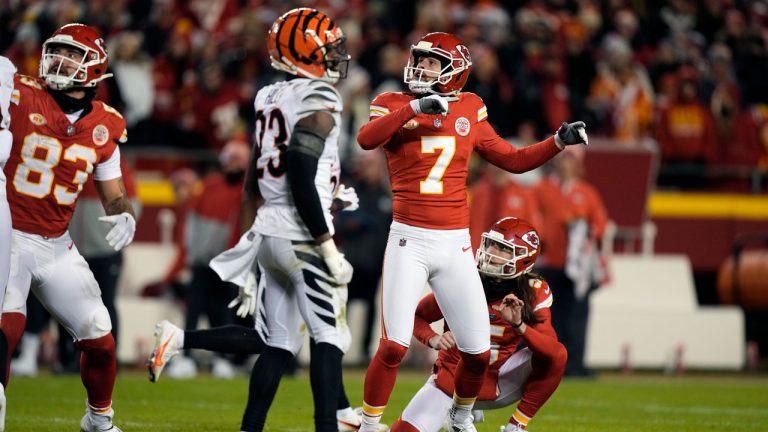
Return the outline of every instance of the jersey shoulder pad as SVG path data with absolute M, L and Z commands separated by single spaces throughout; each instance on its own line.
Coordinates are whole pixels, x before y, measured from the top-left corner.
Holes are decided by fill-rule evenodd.
M 529 285 L 532 289 L 535 295 L 535 302 L 534 311 L 550 307 L 553 301 L 553 296 L 552 291 L 549 285 L 545 280 L 538 278 L 531 278 L 529 281 Z
M 401 92 L 385 92 L 376 96 L 372 101 L 370 105 L 370 116 L 372 117 L 383 116 L 398 108 L 413 99 L 413 97 Z
M 466 104 L 468 110 L 472 112 L 474 117 L 474 112 L 478 113 L 477 114 L 476 122 L 478 123 L 487 119 L 487 109 L 481 97 L 474 93 L 470 92 L 462 92 L 460 95 L 460 101 L 464 104 Z
M 125 143 L 127 140 L 127 135 L 126 122 L 122 115 L 114 108 L 107 104 L 101 101 L 94 101 L 94 106 L 95 110 L 99 110 L 99 114 L 97 122 L 101 125 L 107 127 L 109 134 L 109 139 L 116 143 Z M 96 132 L 94 136 L 95 141 L 97 139 Z M 102 141 L 101 135 L 97 138 Z M 100 130 L 98 134 L 102 134 Z
M 295 99 L 298 104 L 298 115 L 301 117 L 308 113 L 323 111 L 333 113 L 337 112 L 339 113 L 343 110 L 343 106 L 340 94 L 334 87 L 326 82 L 319 80 L 307 80 L 296 87 Z

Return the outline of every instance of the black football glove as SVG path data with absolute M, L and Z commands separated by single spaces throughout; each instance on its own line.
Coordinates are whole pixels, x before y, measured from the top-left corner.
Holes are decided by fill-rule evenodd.
M 455 97 L 446 97 L 432 94 L 432 95 L 416 99 L 410 102 L 412 108 L 417 115 L 422 113 L 432 115 L 442 114 L 444 115 L 449 112 L 448 104 L 459 99 Z
M 558 147 L 562 149 L 566 146 L 581 144 L 588 145 L 588 139 L 586 131 L 586 124 L 582 121 L 576 121 L 578 122 L 568 123 L 564 122 L 555 135 L 555 141 Z

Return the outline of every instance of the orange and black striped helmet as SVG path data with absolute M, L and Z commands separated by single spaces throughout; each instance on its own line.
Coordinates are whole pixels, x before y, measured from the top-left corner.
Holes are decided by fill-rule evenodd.
M 350 56 L 346 53 L 344 45 L 345 41 L 342 31 L 326 14 L 315 9 L 307 8 L 296 8 L 286 13 L 277 19 L 269 31 L 267 45 L 273 67 L 297 76 L 320 79 L 331 82 L 335 82 L 345 77 Z

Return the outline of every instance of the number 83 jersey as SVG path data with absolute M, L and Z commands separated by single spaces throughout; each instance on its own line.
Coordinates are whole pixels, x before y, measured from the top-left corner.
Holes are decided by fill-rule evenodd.
M 255 101 L 256 120 L 254 137 L 259 153 L 256 167 L 259 189 L 265 203 L 259 208 L 253 229 L 262 234 L 293 240 L 311 240 L 312 237 L 295 208 L 286 175 L 286 153 L 292 131 L 299 120 L 318 112 L 326 112 L 334 117 L 335 124 L 325 141 L 324 148 L 320 157 L 314 183 L 323 207 L 328 228 L 333 235 L 332 217 L 330 211 L 334 191 L 337 185 L 340 171 L 338 151 L 342 106 L 341 97 L 331 85 L 319 80 L 297 78 L 289 81 L 279 82 L 263 88 L 257 93 Z
M 69 120 L 39 79 L 17 74 L 14 79 L 15 89 L 11 98 L 10 112 L 11 118 L 10 129 L 13 135 L 13 143 L 9 159 L 4 169 L 7 180 L 7 193 L 11 211 L 13 228 L 27 233 L 50 237 L 58 237 L 66 232 L 79 194 L 92 171 L 96 180 L 109 180 L 120 177 L 118 144 L 126 141 L 125 121 L 116 110 L 99 101 L 92 101 L 91 110 L 74 123 Z M 111 163 L 98 166 L 107 160 Z

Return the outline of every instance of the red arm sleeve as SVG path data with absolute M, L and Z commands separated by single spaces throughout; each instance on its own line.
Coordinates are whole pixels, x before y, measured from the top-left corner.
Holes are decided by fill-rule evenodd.
M 536 312 L 536 317 L 544 322 L 542 322 L 534 326 L 526 326 L 526 330 L 521 336 L 531 350 L 535 353 L 548 358 L 554 358 L 557 353 L 557 336 L 551 322 L 551 314 L 549 308 L 545 308 Z
M 406 104 L 396 110 L 386 115 L 375 117 L 359 129 L 357 140 L 359 145 L 366 150 L 370 150 L 386 144 L 400 129 L 404 125 L 416 115 L 409 104 Z
M 498 135 L 486 120 L 477 124 L 479 129 L 476 149 L 482 158 L 496 166 L 513 173 L 522 173 L 540 166 L 559 153 L 560 149 L 555 145 L 554 136 L 538 143 L 519 150 Z
M 423 298 L 418 305 L 416 310 L 414 324 L 414 337 L 426 346 L 429 347 L 429 340 L 437 334 L 430 326 L 430 324 L 443 318 L 442 313 L 433 294 L 430 294 Z

